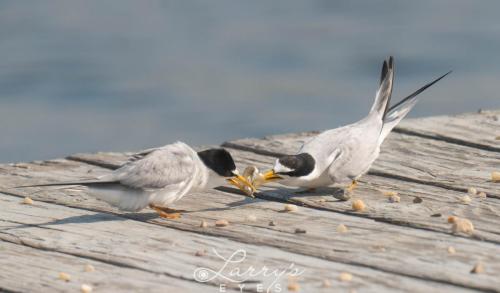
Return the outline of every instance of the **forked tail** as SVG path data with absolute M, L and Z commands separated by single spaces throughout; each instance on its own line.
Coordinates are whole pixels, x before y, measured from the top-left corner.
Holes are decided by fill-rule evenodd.
M 451 70 L 445 74 L 441 76 L 433 81 L 425 85 L 413 93 L 406 97 L 396 104 L 390 107 L 384 118 L 383 122 L 384 122 L 380 137 L 381 141 L 382 142 L 396 125 L 406 116 L 416 103 L 418 101 L 417 96 L 425 90 L 433 85 L 452 72 Z
M 387 113 L 389 106 L 392 92 L 394 75 L 394 67 L 393 58 L 391 55 L 388 60 L 384 60 L 380 80 L 379 88 L 376 94 L 375 100 L 370 111 L 371 114 L 375 114 L 380 120 L 383 120 Z

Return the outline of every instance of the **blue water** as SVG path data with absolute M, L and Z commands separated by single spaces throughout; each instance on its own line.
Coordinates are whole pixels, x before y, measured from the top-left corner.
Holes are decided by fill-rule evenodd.
M 500 2 L 452 0 L 432 1 L 190 1 L 0 1 L 0 163 L 60 157 L 77 152 L 138 150 L 180 140 L 193 144 L 217 144 L 227 140 L 278 133 L 335 127 L 361 118 L 369 109 L 377 86 L 381 61 L 390 54 L 396 57 L 395 100 L 451 69 L 454 73 L 426 92 L 410 116 L 414 117 L 475 111 L 480 108 L 500 108 L 500 68 Z

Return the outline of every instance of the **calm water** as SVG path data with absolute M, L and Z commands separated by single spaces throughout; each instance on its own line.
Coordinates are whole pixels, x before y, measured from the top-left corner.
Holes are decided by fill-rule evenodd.
M 500 107 L 500 34 L 500 1 L 290 1 L 60 1 L 0 1 L 0 163 L 59 157 L 76 152 L 135 150 L 181 140 L 194 144 L 213 144 L 236 138 L 287 132 L 335 127 L 361 118 L 369 110 L 377 85 L 381 60 L 392 53 L 396 58 L 395 100 L 450 69 L 455 70 L 453 74 L 426 92 L 412 113 L 412 117 L 455 113 Z

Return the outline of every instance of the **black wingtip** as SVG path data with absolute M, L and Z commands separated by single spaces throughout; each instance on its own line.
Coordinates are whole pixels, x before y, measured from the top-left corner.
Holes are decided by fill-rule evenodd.
M 452 73 L 452 70 L 449 71 L 431 82 L 428 83 L 417 90 L 408 96 L 406 97 L 396 104 L 390 107 L 389 111 L 390 111 L 402 104 L 408 100 L 418 95 L 445 77 L 451 73 Z

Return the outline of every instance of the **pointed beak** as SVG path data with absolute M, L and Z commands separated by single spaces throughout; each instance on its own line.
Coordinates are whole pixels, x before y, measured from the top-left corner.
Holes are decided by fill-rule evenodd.
M 283 178 L 276 174 L 274 170 L 267 170 L 263 175 L 264 178 L 266 182 L 268 181 L 272 181 L 276 180 L 283 179 Z
M 248 179 L 241 175 L 236 172 L 234 172 L 234 177 L 227 179 L 228 182 L 233 185 L 237 187 L 242 191 L 249 196 L 254 197 L 253 193 L 257 191 L 257 190 Z

